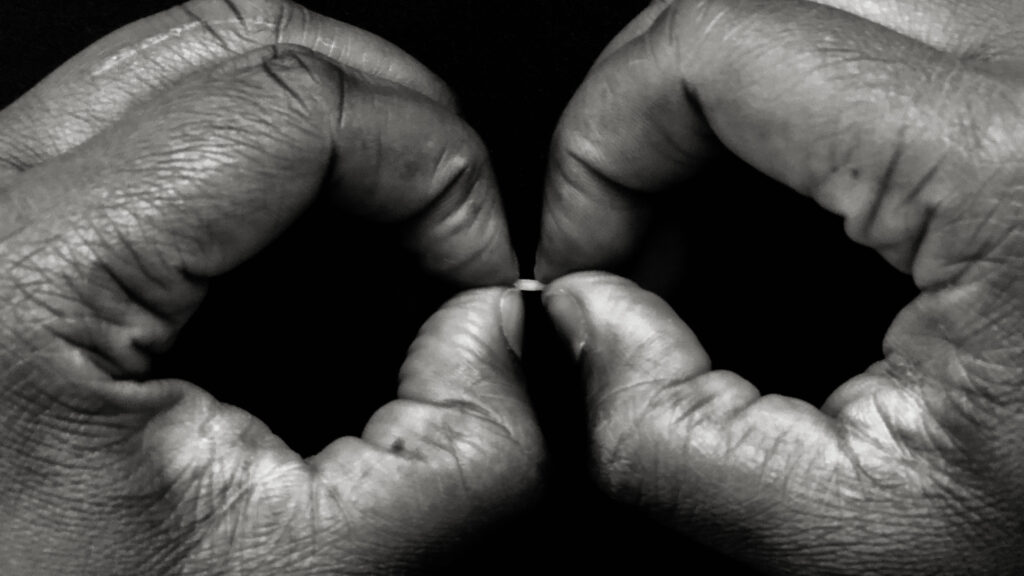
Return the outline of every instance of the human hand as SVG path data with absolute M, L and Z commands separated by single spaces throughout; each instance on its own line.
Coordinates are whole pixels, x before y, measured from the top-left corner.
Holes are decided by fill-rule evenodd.
M 464 287 L 507 284 L 518 275 L 495 185 L 480 139 L 457 116 L 445 86 L 413 59 L 379 38 L 282 1 L 244 2 L 199 0 L 130 26 L 90 47 L 0 115 L 0 398 L 0 574 L 201 574 L 384 573 L 413 571 L 422 559 L 532 497 L 542 450 L 513 351 L 521 338 L 521 302 L 515 292 L 497 288 L 471 289 L 447 303 L 423 328 L 402 369 L 399 399 L 378 410 L 359 438 L 341 438 L 313 458 L 303 460 L 250 414 L 218 402 L 192 383 L 147 380 L 153 359 L 165 352 L 202 299 L 208 284 L 254 255 L 288 227 L 317 196 L 325 196 L 340 209 L 401 231 L 425 268 Z
M 770 572 L 825 574 L 1016 574 L 1024 570 L 1024 533 L 1020 526 L 1024 493 L 1024 388 L 1024 220 L 1019 156 L 1024 147 L 1018 62 L 1023 48 L 1014 35 L 1024 22 L 1024 10 L 1010 2 L 953 3 L 768 0 L 679 1 L 654 3 L 606 49 L 567 109 L 555 136 L 536 273 L 550 283 L 544 298 L 558 328 L 570 339 L 587 383 L 595 462 L 602 485 L 615 497 L 642 506 L 674 527 Z M 751 383 L 730 372 L 714 371 L 697 338 L 664 301 L 624 279 L 602 273 L 562 274 L 614 265 L 632 255 L 657 193 L 683 186 L 710 159 L 726 151 L 845 218 L 847 234 L 911 275 L 922 293 L 894 320 L 884 343 L 885 359 L 838 388 L 820 409 L 793 398 L 762 396 Z

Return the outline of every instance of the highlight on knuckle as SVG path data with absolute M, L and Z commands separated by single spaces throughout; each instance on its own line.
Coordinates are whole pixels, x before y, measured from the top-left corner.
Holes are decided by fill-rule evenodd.
M 574 189 L 585 191 L 596 184 L 605 186 L 614 190 L 623 190 L 636 183 L 622 183 L 618 175 L 612 171 L 609 162 L 609 143 L 603 134 L 595 130 L 595 118 L 579 117 L 571 117 L 562 124 L 556 133 L 554 147 L 555 161 L 553 165 L 558 171 L 558 177 Z
M 487 162 L 487 154 L 481 142 L 467 127 L 458 125 L 452 128 L 455 132 L 433 152 L 431 192 L 423 199 L 423 203 L 410 214 L 412 220 L 421 220 L 424 226 L 448 230 L 452 228 L 461 228 L 476 221 L 476 216 L 483 211 L 483 198 L 475 193 L 484 179 Z

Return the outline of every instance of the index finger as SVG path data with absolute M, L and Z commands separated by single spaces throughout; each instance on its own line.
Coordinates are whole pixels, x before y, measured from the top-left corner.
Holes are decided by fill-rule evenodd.
M 953 190 L 973 186 L 988 179 L 979 169 L 994 171 L 1006 158 L 1008 137 L 1019 125 L 1011 87 L 972 68 L 956 57 L 861 18 L 808 1 L 742 2 L 725 0 L 714 2 L 679 1 L 663 12 L 647 32 L 600 61 L 573 98 L 561 120 L 554 139 L 546 188 L 537 278 L 548 281 L 570 271 L 609 267 L 630 254 L 649 215 L 651 194 L 681 186 L 724 148 L 761 172 L 813 198 L 829 210 L 846 217 L 848 234 L 855 240 L 877 249 L 892 263 L 908 271 L 929 213 Z
M 78 146 L 118 119 L 129 107 L 162 91 L 189 75 L 216 66 L 242 54 L 273 45 L 291 44 L 305 47 L 346 68 L 414 90 L 452 109 L 455 101 L 447 86 L 420 62 L 391 43 L 371 33 L 313 12 L 289 0 L 193 0 L 130 24 L 105 37 L 72 58 L 8 108 L 0 111 L 0 175 L 39 164 Z
M 548 307 L 560 328 L 569 335 L 589 385 L 595 441 L 605 482 L 625 498 L 673 516 L 679 528 L 781 570 L 864 573 L 863 559 L 879 560 L 883 572 L 1006 572 L 992 566 L 1020 556 L 1017 532 L 1022 392 L 1024 248 L 1019 151 L 1023 149 L 1020 86 L 973 63 L 856 16 L 810 2 L 787 0 L 680 0 L 649 31 L 597 65 L 566 112 L 554 144 L 537 275 L 546 281 L 575 269 L 601 267 L 629 253 L 653 193 L 682 184 L 720 147 L 845 218 L 847 234 L 911 273 L 923 293 L 897 316 L 884 341 L 885 359 L 838 389 L 819 411 L 804 402 L 760 393 L 737 374 L 709 370 L 706 352 L 665 303 L 631 285 L 601 276 L 571 275 L 548 286 Z M 987 516 L 963 517 L 981 500 Z M 963 527 L 973 534 L 952 536 Z

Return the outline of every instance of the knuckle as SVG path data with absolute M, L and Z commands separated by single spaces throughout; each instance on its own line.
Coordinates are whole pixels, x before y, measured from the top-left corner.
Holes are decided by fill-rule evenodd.
M 192 109 L 199 114 L 182 115 L 189 130 L 199 134 L 209 133 L 211 129 L 224 134 L 242 134 L 260 139 L 271 134 L 281 136 L 312 132 L 320 134 L 335 120 L 339 120 L 344 100 L 344 75 L 340 70 L 306 48 L 290 45 L 270 45 L 250 52 L 228 63 L 199 84 L 189 83 L 179 90 L 193 100 Z M 194 125 L 195 120 L 204 121 L 201 125 Z M 190 131 L 189 138 L 195 137 Z
M 457 177 L 462 175 L 477 176 L 486 164 L 488 157 L 486 148 L 476 133 L 464 123 L 460 121 L 451 124 L 452 135 L 445 144 L 441 147 L 436 165 L 436 170 L 441 182 L 453 183 L 458 181 Z
M 340 109 L 343 91 L 342 71 L 308 49 L 294 45 L 271 45 L 261 52 L 259 66 L 265 77 L 271 81 L 271 88 L 284 92 L 289 102 L 300 105 L 305 110 L 314 109 L 325 110 Z
M 606 164 L 603 152 L 605 148 L 601 139 L 601 132 L 593 130 L 594 120 L 586 118 L 584 112 L 584 117 L 570 117 L 565 120 L 556 133 L 554 145 L 560 167 L 571 182 L 577 180 L 579 175 L 585 175 L 590 171 Z M 589 106 L 582 106 L 580 110 L 590 110 Z
M 281 32 L 292 19 L 299 6 L 290 0 L 191 0 L 181 5 L 184 10 L 206 23 L 229 23 L 232 30 L 244 40 L 252 42 L 271 42 L 281 37 Z
M 435 220 L 445 221 L 464 211 L 471 216 L 475 216 L 482 211 L 483 198 L 474 193 L 485 178 L 488 164 L 488 158 L 486 150 L 476 134 L 466 126 L 459 122 L 448 127 L 449 135 L 433 152 L 434 158 L 431 168 L 432 172 L 432 190 L 424 205 L 415 216 L 421 217 L 429 223 L 436 224 Z

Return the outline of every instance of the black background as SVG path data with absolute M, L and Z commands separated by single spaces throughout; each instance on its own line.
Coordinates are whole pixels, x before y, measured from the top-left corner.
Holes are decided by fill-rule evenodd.
M 263 255 L 219 283 L 159 370 L 197 382 L 222 399 L 251 410 L 300 453 L 311 455 L 341 434 L 357 434 L 373 410 L 394 396 L 398 367 L 421 322 L 451 293 L 409 267 L 388 236 L 318 205 L 297 227 Z M 670 200 L 662 215 L 680 238 L 682 281 L 657 287 L 701 338 L 718 367 L 738 371 L 766 392 L 785 393 L 820 403 L 837 385 L 881 357 L 881 338 L 894 313 L 914 295 L 911 281 L 889 268 L 878 256 L 845 240 L 840 220 L 815 208 L 809 201 L 758 176 L 727 157 Z M 377 33 L 413 54 L 444 78 L 458 95 L 464 114 L 489 146 L 525 271 L 531 269 L 549 139 L 561 110 L 603 46 L 645 3 L 640 1 L 498 0 L 325 0 L 305 3 L 310 8 Z M 735 567 L 730 555 L 717 554 L 611 503 L 593 487 L 587 469 L 581 386 L 535 299 L 531 301 L 525 358 L 531 391 L 550 447 L 549 488 L 541 506 L 483 536 L 445 572 L 510 573 L 545 571 L 717 574 Z M 69 57 L 114 28 L 174 4 L 166 0 L 118 1 L 2 0 L 0 10 L 0 104 L 6 105 Z

